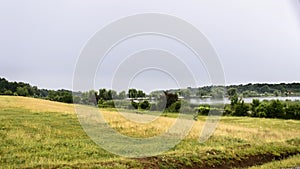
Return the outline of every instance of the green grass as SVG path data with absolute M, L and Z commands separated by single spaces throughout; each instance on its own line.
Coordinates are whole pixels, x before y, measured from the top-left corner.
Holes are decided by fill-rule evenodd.
M 93 142 L 85 133 L 81 127 L 75 114 L 73 105 L 36 99 L 20 97 L 12 97 L 0 96 L 0 168 L 150 168 L 178 168 L 201 167 L 211 167 L 221 165 L 231 165 L 235 168 L 238 161 L 242 162 L 253 157 L 267 157 L 276 161 L 255 167 L 268 168 L 276 168 L 299 165 L 300 157 L 297 155 L 282 161 L 278 161 L 279 158 L 290 155 L 300 153 L 300 121 L 294 120 L 264 119 L 241 117 L 223 117 L 218 128 L 212 137 L 201 145 L 198 141 L 198 138 L 206 117 L 202 116 L 195 124 L 186 139 L 185 139 L 169 151 L 155 157 L 151 157 L 142 159 L 130 159 L 117 156 L 106 151 Z M 127 120 L 119 115 L 115 109 L 106 109 L 101 111 L 112 127 L 124 134 L 136 137 L 147 137 L 157 135 L 164 131 L 175 119 L 172 114 L 163 115 L 166 117 L 159 117 L 149 124 L 137 124 Z M 187 114 L 186 118 L 190 118 Z M 128 113 L 135 114 L 129 111 Z M 142 116 L 138 114 L 135 116 Z
M 294 156 L 293 156 L 284 160 L 270 162 L 263 165 L 259 166 L 250 167 L 249 169 L 272 169 L 287 168 L 291 168 L 296 167 L 294 166 L 300 167 L 300 155 L 296 155 Z
M 65 166 L 78 166 L 82 165 L 87 166 L 95 164 L 108 163 L 110 165 L 111 161 L 121 162 L 118 164 L 122 167 L 123 161 L 125 167 L 127 162 L 131 163 L 131 160 L 125 160 L 107 152 L 100 148 L 89 139 L 84 132 L 78 122 L 76 116 L 72 115 L 56 113 L 38 113 L 25 110 L 15 109 L 7 109 L 5 110 L 0 110 L 0 135 L 1 139 L 0 150 L 0 163 L 2 167 L 7 168 L 11 167 L 16 168 L 22 167 L 37 168 L 42 167 L 49 168 L 53 168 Z

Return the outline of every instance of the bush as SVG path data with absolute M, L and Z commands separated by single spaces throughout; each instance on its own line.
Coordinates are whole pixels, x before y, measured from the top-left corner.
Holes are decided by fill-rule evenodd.
M 284 105 L 280 102 L 282 101 L 276 100 L 272 100 L 270 104 L 267 107 L 267 117 L 272 118 L 284 118 Z
M 110 100 L 111 101 L 105 101 L 102 99 L 101 98 L 98 102 L 98 107 L 101 108 L 115 108 L 115 106 L 114 101 Z
M 231 115 L 233 112 L 231 108 L 233 106 L 229 105 L 225 105 L 224 111 L 224 115 Z
M 251 107 L 247 104 L 243 102 L 245 101 L 240 101 L 242 102 L 238 102 L 235 106 L 234 104 L 234 108 L 233 115 L 236 116 L 246 116 L 248 115 L 249 107 Z
M 287 102 L 287 104 L 285 110 L 285 119 L 298 119 L 299 121 L 300 117 L 300 103 L 298 102 L 299 103 L 295 102 Z
M 204 107 L 202 104 L 201 107 L 200 105 L 198 109 L 197 107 L 198 114 L 201 115 L 208 115 L 208 114 L 210 111 L 210 106 L 208 106 L 204 105 Z
M 139 103 L 137 102 L 132 101 L 131 104 L 131 106 L 128 106 L 131 108 L 138 109 L 139 105 Z
M 252 116 L 257 117 L 265 117 L 267 116 L 267 112 L 268 102 L 265 101 L 261 103 L 260 102 L 259 107 L 258 105 L 254 112 L 254 115 Z
M 150 103 L 146 100 L 144 101 L 140 103 L 139 102 L 139 106 L 141 109 L 148 110 L 150 109 Z
M 5 90 L 4 95 L 13 95 L 13 92 L 10 90 Z
M 174 103 L 170 105 L 172 106 L 170 106 L 164 110 L 166 111 L 164 112 L 171 112 L 178 113 L 181 107 L 181 101 L 177 101 Z

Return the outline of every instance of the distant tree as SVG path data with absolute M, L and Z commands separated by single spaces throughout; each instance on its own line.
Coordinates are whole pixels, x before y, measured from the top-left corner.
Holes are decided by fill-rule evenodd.
M 81 98 L 78 96 L 73 96 L 73 102 L 78 104 L 81 103 Z
M 137 93 L 137 97 L 141 97 L 142 98 L 146 96 L 146 95 L 142 90 L 138 90 Z
M 62 91 L 59 93 L 60 99 L 56 101 L 58 101 L 66 103 L 73 103 L 73 97 L 71 92 L 69 91 Z
M 81 100 L 83 104 L 92 105 L 97 105 L 98 101 L 97 103 L 97 97 L 96 99 L 95 93 L 98 93 L 94 90 L 91 90 L 87 92 L 83 92 L 81 95 Z
M 42 97 L 40 95 L 40 91 L 37 86 L 34 86 L 31 88 L 32 96 L 37 97 Z
M 179 94 L 185 98 L 190 98 L 191 94 L 191 90 L 187 88 L 188 89 L 181 89 L 179 93 L 181 93 Z
M 227 93 L 229 97 L 229 98 L 234 96 L 237 95 L 237 89 L 235 88 L 229 88 L 227 91 Z
M 129 89 L 128 94 L 129 96 L 127 97 L 132 98 L 137 98 L 137 90 L 135 89 Z
M 126 92 L 125 91 L 121 91 L 118 96 L 119 99 L 125 99 L 126 97 Z
M 161 96 L 162 92 L 160 91 L 152 91 L 149 96 L 150 96 L 151 100 L 152 99 L 158 100 Z
M 251 105 L 251 116 L 255 117 L 259 117 L 257 110 L 257 109 L 260 104 L 260 100 L 258 99 L 253 99 Z
M 105 88 L 103 88 L 99 90 L 99 99 L 108 100 L 109 97 L 107 92 Z
M 249 108 L 248 104 L 244 103 L 244 101 L 243 100 L 239 101 L 236 105 L 235 103 L 233 115 L 238 116 L 247 116 L 248 114 Z
M 25 87 L 17 87 L 16 95 L 17 94 L 19 96 L 29 96 L 29 93 L 27 87 L 23 86 Z
M 196 96 L 202 97 L 208 94 L 206 91 L 200 88 L 198 88 L 198 93 L 197 91 Z
M 264 102 L 266 101 L 262 102 L 258 105 L 260 106 L 257 106 L 255 110 L 257 118 L 258 117 L 267 117 L 267 113 L 268 109 L 267 111 L 268 103 L 269 102 Z
M 167 110 L 172 112 L 173 111 L 175 112 L 179 110 L 180 108 L 180 103 L 179 103 L 176 105 L 175 105 L 178 100 L 178 95 L 173 93 L 170 93 L 166 91 L 164 91 L 164 94 L 160 96 L 157 106 L 158 110 Z M 170 109 L 168 108 L 171 106 L 173 105 L 174 107 Z M 179 109 L 178 107 L 179 105 Z
M 224 89 L 225 91 L 224 87 L 213 87 L 211 90 L 211 95 L 213 99 L 222 99 L 224 96 L 225 92 Z
M 274 90 L 274 92 L 273 93 L 275 97 L 277 97 L 281 94 L 279 90 Z
M 272 118 L 283 118 L 284 116 L 284 105 L 280 102 L 282 101 L 276 100 L 272 100 L 270 104 L 267 107 L 267 117 Z
M 111 100 L 116 99 L 117 96 L 117 92 L 114 90 L 108 90 L 107 95 L 107 100 Z
M 227 93 L 231 102 L 231 106 L 233 106 L 237 104 L 238 102 L 238 98 L 237 89 L 235 88 L 229 88 L 227 91 Z
M 264 86 L 260 88 L 261 93 L 270 93 L 271 91 L 270 87 L 268 85 L 264 85 Z
M 13 92 L 10 90 L 4 90 L 4 93 L 2 94 L 7 95 L 13 95 Z
M 239 100 L 239 98 L 237 94 L 230 97 L 230 103 L 233 108 L 234 106 L 234 105 L 238 104 Z

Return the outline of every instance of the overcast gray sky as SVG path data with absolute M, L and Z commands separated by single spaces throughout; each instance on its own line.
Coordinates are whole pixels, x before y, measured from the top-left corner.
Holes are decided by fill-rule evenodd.
M 235 84 L 252 82 L 300 82 L 300 4 L 298 0 L 197 0 L 190 1 L 174 0 L 154 0 L 150 1 L 130 0 L 126 1 L 118 0 L 53 0 L 49 1 L 31 0 L 0 0 L 0 76 L 12 81 L 23 81 L 44 88 L 57 89 L 61 88 L 72 89 L 72 80 L 77 58 L 85 44 L 92 35 L 106 25 L 118 19 L 135 14 L 150 12 L 169 14 L 185 20 L 192 24 L 205 34 L 217 51 L 223 67 L 227 84 Z M 175 88 L 174 81 L 160 72 L 147 72 L 134 79 L 131 85 L 148 91 L 152 88 Z M 126 47 L 119 46 L 118 51 L 111 51 L 106 62 L 108 66 L 116 64 L 113 58 L 109 60 L 109 56 L 120 55 L 131 45 L 131 51 L 135 46 L 146 47 L 154 42 L 161 41 L 162 45 L 166 43 L 174 43 L 169 40 L 162 39 L 158 40 L 153 37 L 141 37 L 127 41 Z M 197 78 L 197 86 L 209 84 L 209 80 L 203 67 L 188 61 L 188 66 L 199 71 L 199 76 L 204 78 Z M 96 87 L 109 87 L 108 80 L 112 76 L 108 73 L 103 75 L 99 73 L 96 77 Z M 174 49 L 179 53 L 185 50 L 175 43 Z M 102 71 L 106 72 L 104 66 Z

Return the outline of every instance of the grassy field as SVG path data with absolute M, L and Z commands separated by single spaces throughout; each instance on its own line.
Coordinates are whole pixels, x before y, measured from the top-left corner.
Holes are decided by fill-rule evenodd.
M 1 140 L 0 147 L 0 168 L 246 168 L 251 166 L 252 169 L 261 168 L 270 168 L 291 167 L 300 166 L 300 121 L 292 120 L 266 119 L 239 117 L 223 117 L 215 133 L 210 139 L 203 143 L 199 144 L 198 139 L 206 117 L 200 117 L 186 138 L 173 148 L 163 154 L 153 157 L 134 159 L 120 157 L 110 153 L 101 148 L 90 139 L 82 129 L 78 120 L 72 104 L 66 104 L 31 98 L 0 96 L 0 136 Z M 164 132 L 175 121 L 174 114 L 166 114 L 146 124 L 142 123 L 135 123 L 126 119 L 114 110 L 104 109 L 101 112 L 113 128 L 120 132 L 129 136 L 143 138 L 156 135 Z M 127 112 L 132 116 L 141 116 L 138 114 Z M 148 118 L 154 118 L 150 115 L 142 116 Z M 187 119 L 191 116 L 186 115 Z

